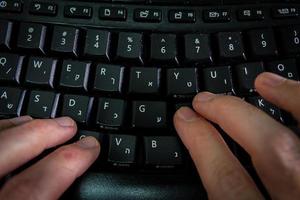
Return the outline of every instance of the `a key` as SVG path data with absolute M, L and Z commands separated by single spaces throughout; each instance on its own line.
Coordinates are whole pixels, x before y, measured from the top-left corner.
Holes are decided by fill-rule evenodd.
M 0 116 L 5 117 L 13 117 L 20 116 L 24 98 L 25 92 L 20 89 L 16 88 L 8 87 L 0 87 Z
M 134 100 L 132 110 L 133 108 L 132 127 L 135 128 L 165 128 L 167 125 L 167 106 L 165 102 L 153 101 L 135 101 Z
M 64 87 L 78 89 L 87 90 L 88 79 L 90 67 L 90 63 L 75 61 L 69 60 L 65 60 L 62 65 L 62 69 L 60 79 L 59 85 L 60 87 Z
M 122 89 L 123 75 L 124 71 L 124 67 L 117 65 L 100 64 L 96 67 L 96 71 L 94 85 L 94 89 L 95 91 L 121 93 Z
M 114 166 L 130 167 L 131 166 L 136 163 L 136 148 L 137 140 L 136 136 L 126 135 L 119 135 L 113 134 L 115 135 L 109 135 L 109 143 L 108 162 L 109 162 Z
M 170 63 L 174 63 L 174 64 L 178 63 L 177 52 L 177 46 L 176 35 L 170 34 L 152 34 L 151 37 L 151 48 L 150 53 L 151 51 L 150 59 L 155 62 L 161 62 Z
M 247 32 L 247 38 L 249 42 L 250 52 L 251 56 L 255 58 L 276 56 L 278 53 L 278 51 L 276 42 L 273 30 L 271 29 L 260 29 L 256 30 L 251 30 Z
M 129 93 L 132 94 L 158 94 L 160 90 L 160 78 L 161 70 L 158 68 L 135 67 L 133 67 L 131 68 L 130 68 L 129 89 Z
M 17 42 L 17 45 L 19 48 L 26 49 L 34 50 L 38 52 L 45 53 L 45 49 L 44 49 L 46 33 L 46 26 L 40 24 L 28 23 L 21 23 L 20 25 L 20 29 Z
M 57 12 L 57 4 L 45 2 L 38 2 L 32 1 L 30 5 L 29 12 L 32 14 L 38 15 L 55 16 Z
M 244 60 L 245 58 L 245 52 L 241 34 L 240 32 L 221 32 L 223 33 L 218 33 L 217 38 L 218 36 L 219 52 L 220 58 L 223 60 L 228 60 L 226 59 L 233 60 L 239 60 L 237 61 Z
M 173 136 L 150 136 L 148 137 L 144 137 L 145 151 L 145 164 L 149 166 L 152 166 L 156 168 L 169 168 L 178 166 L 183 164 L 183 153 L 182 148 L 177 138 Z
M 78 56 L 78 46 L 79 30 L 75 28 L 71 27 L 58 26 L 54 26 L 53 31 L 53 35 L 51 45 L 51 50 L 54 52 L 58 53 L 62 53 L 67 54 L 73 56 Z
M 284 27 L 280 28 L 279 33 L 280 33 L 281 43 L 283 53 L 287 55 L 294 54 L 299 54 L 300 52 L 300 27 L 299 25 L 295 25 L 295 26 Z
M 54 118 L 56 115 L 57 106 L 59 98 L 59 95 L 54 93 L 55 92 L 41 91 L 35 90 L 30 92 L 30 94 L 28 102 L 26 114 L 32 116 L 30 117 L 39 118 Z
M 20 83 L 20 77 L 21 69 L 23 64 L 24 56 L 20 56 L 15 54 L 1 53 L 0 54 L 0 81 L 7 82 L 16 83 Z
M 64 95 L 63 98 L 63 103 L 61 115 L 64 116 L 68 116 L 80 123 L 85 124 L 89 122 L 90 115 L 93 101 L 93 98 L 87 97 L 88 96 L 70 95 Z
M 173 95 L 174 97 L 187 96 L 196 94 L 199 90 L 198 83 L 198 77 L 197 73 L 198 73 L 196 68 L 174 68 L 172 69 L 168 69 L 167 72 L 167 94 L 169 95 Z
M 0 33 L 0 48 L 3 49 L 10 49 L 11 39 L 12 29 L 13 25 L 12 22 L 4 20 L 0 20 L 0 28 L 1 26 Z
M 125 32 L 121 32 L 120 34 L 119 32 L 118 45 L 116 54 L 116 58 L 122 60 L 131 61 L 139 63 L 143 63 L 143 35 L 139 33 L 133 33 Z
M 125 21 L 127 18 L 127 9 L 122 7 L 101 7 L 99 10 L 99 15 L 100 19 L 105 20 Z
M 188 34 L 184 36 L 185 48 L 185 59 L 187 62 L 196 63 L 194 62 L 201 63 L 211 63 L 212 61 L 212 53 L 210 45 L 210 38 L 208 34 Z
M 231 71 L 231 67 L 230 66 L 226 66 L 222 67 L 204 68 L 203 73 L 204 86 L 205 90 L 210 92 L 218 94 L 223 93 L 227 94 L 229 93 L 233 93 L 234 91 L 232 80 Z
M 237 77 L 238 91 L 244 94 L 248 94 L 251 93 L 255 91 L 255 87 L 254 84 L 255 80 L 259 74 L 265 71 L 264 68 L 264 66 L 262 62 L 256 62 L 252 63 L 246 63 L 235 66 L 234 70 Z
M 97 122 L 95 123 L 101 128 L 118 128 L 123 125 L 124 119 L 125 110 L 126 106 L 124 100 L 116 99 L 104 98 L 100 98 L 98 104 Z
M 95 57 L 98 59 L 106 60 L 110 60 L 110 47 L 111 37 L 111 33 L 107 31 L 92 29 L 88 29 L 86 35 L 85 45 L 84 52 L 85 55 L 91 57 Z
M 54 87 L 53 80 L 54 82 L 55 71 L 57 63 L 57 60 L 50 58 L 34 57 L 30 57 L 28 62 L 26 75 L 25 78 L 25 83 L 28 84 L 34 84 L 42 86 L 49 87 L 53 88 Z
M 266 64 L 267 70 L 273 73 L 277 74 L 286 78 L 291 79 L 298 81 L 299 81 L 299 76 L 297 70 L 298 69 L 297 66 L 296 59 L 284 59 L 286 60 L 281 60 L 273 61 L 269 62 Z

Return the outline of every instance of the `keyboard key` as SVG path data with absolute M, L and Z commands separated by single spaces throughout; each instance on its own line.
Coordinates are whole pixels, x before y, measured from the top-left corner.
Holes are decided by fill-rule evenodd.
M 158 94 L 160 90 L 160 78 L 161 70 L 157 68 L 151 68 L 133 67 L 131 68 L 130 69 L 129 88 L 129 93 L 137 94 Z
M 169 13 L 169 21 L 172 23 L 194 23 L 196 20 L 195 11 L 191 10 L 170 10 Z
M 122 126 L 123 125 L 125 108 L 126 106 L 124 100 L 105 98 L 100 98 L 98 104 L 97 124 L 100 128 L 117 128 Z
M 61 115 L 64 116 L 68 116 L 75 120 L 76 122 L 84 124 L 88 123 L 92 106 L 93 100 L 94 99 L 86 96 L 72 95 L 64 95 L 63 98 L 63 103 Z
M 20 25 L 20 29 L 18 37 L 17 46 L 20 48 L 26 49 L 35 50 L 42 53 L 45 53 L 45 48 L 44 50 L 46 31 L 46 26 L 38 24 L 28 23 L 21 23 Z
M 271 29 L 259 29 L 257 30 L 251 30 L 247 32 L 247 34 L 249 42 L 250 52 L 253 58 L 267 57 L 276 56 L 278 53 L 277 46 L 273 30 Z
M 248 9 L 242 9 L 238 10 L 238 20 L 243 21 L 259 21 L 264 19 L 265 15 L 264 11 L 262 10 L 264 9 L 256 8 L 252 8 Z
M 21 111 L 25 93 L 26 92 L 21 90 L 21 89 L 9 87 L 0 87 L 0 116 L 5 117 L 13 117 L 20 116 Z
M 25 83 L 28 84 L 34 84 L 42 86 L 49 87 L 53 88 L 54 86 L 54 82 L 53 84 L 54 79 L 57 62 L 57 60 L 49 58 L 35 57 L 30 57 L 28 62 L 26 75 L 25 78 Z
M 162 11 L 158 9 L 135 9 L 134 12 L 134 20 L 140 22 L 160 22 L 162 19 Z
M 14 54 L 0 53 L 0 81 L 15 83 L 20 83 L 20 77 L 21 69 L 23 64 L 24 56 L 21 56 Z
M 78 89 L 87 90 L 88 79 L 90 67 L 90 63 L 75 61 L 69 60 L 65 60 L 64 62 L 63 60 L 62 68 L 59 85 L 60 87 L 64 87 Z
M 0 11 L 10 12 L 14 12 L 19 13 L 22 11 L 22 1 L 20 0 L 1 0 L 0 3 Z
M 203 13 L 203 18 L 204 22 L 213 23 L 218 23 L 227 22 L 231 21 L 231 14 L 229 10 L 223 9 L 212 9 L 208 10 L 204 10 Z
M 194 95 L 199 92 L 198 84 L 198 80 L 197 69 L 195 68 L 175 68 L 173 69 L 168 69 L 167 72 L 167 93 L 168 95 L 172 95 L 175 97 Z
M 54 26 L 52 41 L 51 46 L 51 50 L 57 53 L 63 53 L 68 54 L 72 56 L 77 56 L 78 54 L 78 44 L 79 30 L 75 28 L 69 27 L 58 26 Z
M 100 19 L 105 20 L 112 20 L 121 21 L 125 21 L 127 17 L 127 10 L 125 8 L 117 7 L 101 7 L 99 11 L 99 15 Z
M 91 18 L 92 16 L 92 8 L 90 7 L 84 6 L 68 5 L 64 7 L 64 15 L 65 17 L 74 18 Z
M 279 30 L 281 42 L 282 48 L 283 53 L 287 55 L 294 54 L 299 54 L 300 52 L 300 25 L 296 26 L 283 27 Z
M 166 128 L 167 122 L 167 106 L 165 102 L 153 101 L 134 101 L 133 104 L 133 110 L 132 127 L 135 128 Z
M 54 93 L 55 92 L 41 91 L 35 90 L 30 92 L 30 93 L 26 114 L 29 115 L 35 118 L 54 118 L 56 115 L 56 111 L 59 98 L 59 95 Z
M 149 0 L 149 3 L 154 4 L 166 4 L 171 5 L 169 4 L 174 5 L 174 4 L 179 5 L 184 4 L 185 0 Z
M 117 135 L 113 134 L 115 135 L 109 135 L 109 147 L 108 158 L 108 162 L 112 163 L 113 166 L 129 167 L 134 164 L 135 164 L 136 160 L 136 150 L 137 140 L 136 136 L 126 135 Z
M 55 16 L 57 12 L 57 4 L 45 2 L 39 2 L 33 1 L 35 2 L 31 2 L 29 9 L 29 13 L 37 15 L 38 15 Z
M 240 92 L 246 94 L 251 93 L 255 91 L 255 88 L 254 83 L 257 76 L 261 73 L 265 71 L 264 68 L 263 63 L 261 62 L 256 62 L 252 63 L 246 63 L 238 65 L 234 68 L 237 76 L 237 83 L 239 88 L 238 88 Z
M 281 60 L 268 62 L 266 65 L 267 66 L 267 70 L 273 73 L 277 74 L 286 78 L 291 79 L 298 81 L 299 81 L 299 76 L 297 70 L 297 64 L 295 59 L 288 59 L 284 60 Z
M 176 35 L 170 34 L 152 34 L 151 37 L 151 53 L 150 58 L 155 62 L 175 63 L 177 63 L 178 62 L 177 57 L 177 46 Z
M 204 86 L 205 90 L 210 92 L 218 94 L 223 93 L 227 94 L 228 93 L 233 93 L 234 90 L 233 87 L 231 72 L 231 68 L 230 66 L 227 66 L 223 67 L 204 68 L 203 73 Z
M 1 26 L 0 33 L 0 48 L 6 49 L 10 49 L 11 36 L 12 32 L 12 26 L 13 26 L 12 22 L 7 21 L 3 20 L 0 20 L 0 28 Z
M 122 89 L 123 77 L 124 71 L 124 67 L 116 65 L 99 64 L 96 68 L 95 78 L 94 85 L 93 89 L 97 91 L 104 92 L 106 92 L 121 93 Z
M 91 57 L 96 57 L 97 59 L 110 60 L 110 48 L 111 36 L 110 32 L 106 31 L 99 30 L 93 29 L 88 29 L 87 31 L 85 43 L 84 55 Z
M 184 36 L 185 48 L 185 58 L 187 62 L 191 62 L 192 63 L 196 62 L 203 63 L 211 63 L 212 61 L 212 53 L 210 45 L 210 38 L 208 34 L 188 34 Z
M 217 38 L 218 36 L 219 48 L 219 54 L 221 59 L 224 60 L 228 59 L 233 60 L 244 60 L 245 58 L 245 52 L 241 34 L 240 32 L 224 32 L 222 33 L 218 33 Z
M 286 7 L 282 7 L 272 8 L 272 16 L 275 18 L 289 18 L 298 17 L 299 15 L 299 9 L 297 7 L 293 7 L 287 6 Z
M 143 57 L 142 59 L 143 53 L 143 38 L 142 34 L 138 33 L 121 32 L 119 35 L 117 51 L 116 55 L 117 59 L 124 60 L 128 61 L 126 62 L 133 61 L 139 63 L 143 63 Z
M 184 164 L 183 163 L 183 153 L 182 148 L 178 140 L 178 138 L 171 136 L 152 136 L 150 137 L 144 137 L 145 151 L 145 164 L 151 166 L 153 166 L 157 168 L 169 168 Z

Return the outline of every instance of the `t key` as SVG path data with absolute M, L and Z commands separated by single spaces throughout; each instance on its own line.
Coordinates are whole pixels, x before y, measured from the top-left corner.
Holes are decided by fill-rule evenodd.
M 2 81 L 14 83 L 20 83 L 20 75 L 24 57 L 22 56 L 16 55 L 14 54 L 0 53 L 0 81 Z
M 5 117 L 13 117 L 20 116 L 20 114 L 24 98 L 25 92 L 25 91 L 20 90 L 20 89 L 8 87 L 0 87 L 0 116 Z

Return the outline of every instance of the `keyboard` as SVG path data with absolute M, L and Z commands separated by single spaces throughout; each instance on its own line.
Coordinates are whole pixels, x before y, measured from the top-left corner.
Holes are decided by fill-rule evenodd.
M 177 135 L 172 122 L 173 115 L 180 106 L 190 106 L 194 95 L 202 91 L 238 96 L 266 112 L 280 122 L 289 126 L 294 123 L 290 116 L 265 100 L 255 92 L 254 81 L 258 74 L 267 71 L 299 81 L 300 29 L 300 1 L 294 0 L 144 0 L 89 0 L 83 1 L 51 0 L 0 0 L 0 117 L 5 118 L 27 115 L 37 118 L 52 118 L 62 116 L 71 116 L 77 123 L 79 128 L 76 139 L 94 135 L 101 143 L 102 149 L 98 160 L 85 175 L 78 180 L 65 195 L 67 199 L 207 199 L 206 193 L 202 186 L 191 160 Z M 251 174 L 256 177 L 248 155 L 235 143 L 224 135 L 231 149 Z

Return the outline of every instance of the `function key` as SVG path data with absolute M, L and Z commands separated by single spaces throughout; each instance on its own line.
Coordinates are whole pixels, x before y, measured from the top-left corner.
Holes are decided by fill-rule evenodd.
M 279 31 L 282 44 L 282 49 L 283 53 L 287 55 L 294 54 L 299 54 L 300 52 L 300 27 L 298 24 L 297 26 L 282 27 Z
M 255 8 L 251 8 L 253 9 L 242 9 L 238 11 L 238 20 L 243 21 L 256 21 L 263 20 L 264 18 L 264 11 L 261 9 Z
M 169 21 L 173 23 L 194 23 L 196 20 L 195 11 L 189 10 L 170 10 L 169 13 Z
M 57 12 L 57 5 L 53 3 L 41 2 L 32 2 L 30 5 L 29 12 L 32 14 L 40 15 L 55 16 Z
M 212 9 L 210 10 L 204 10 L 203 17 L 205 22 L 217 23 L 222 22 L 229 22 L 231 19 L 231 15 L 229 10 L 223 9 Z
M 22 4 L 21 0 L 1 0 L 0 3 L 0 11 L 15 12 L 20 13 L 22 10 Z
M 134 20 L 140 22 L 160 22 L 162 19 L 162 11 L 157 9 L 135 9 L 134 12 Z
M 125 8 L 109 7 L 101 7 L 99 11 L 99 15 L 100 19 L 107 20 L 108 20 L 125 21 L 127 17 L 127 10 Z
M 4 49 L 10 48 L 10 43 L 12 30 L 12 26 L 13 26 L 12 22 L 7 21 L 3 20 L 0 20 L 0 28 L 1 26 L 0 33 L 0 48 L 6 48 Z
M 92 16 L 92 9 L 91 7 L 81 6 L 67 5 L 69 6 L 65 6 L 64 11 L 64 15 L 65 17 L 76 18 L 91 18 Z
M 272 8 L 272 16 L 275 18 L 286 18 L 295 17 L 299 16 L 299 9 L 296 7 L 280 7 L 278 8 Z

